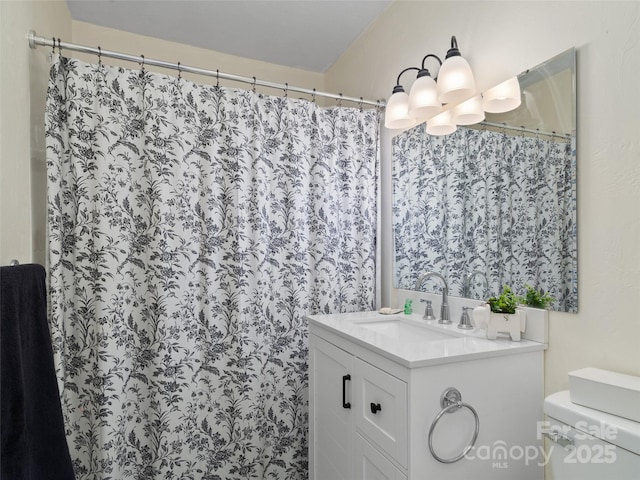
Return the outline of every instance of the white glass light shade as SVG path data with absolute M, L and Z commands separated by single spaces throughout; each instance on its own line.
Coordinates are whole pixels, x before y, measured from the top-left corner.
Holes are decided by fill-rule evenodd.
M 444 103 L 458 103 L 474 96 L 476 92 L 475 87 L 475 81 L 470 67 L 467 61 L 461 56 L 452 56 L 445 60 L 440 69 L 438 75 L 437 85 L 439 102 Z
M 485 119 L 482 96 L 478 95 L 457 105 L 453 110 L 453 121 L 459 125 L 470 125 L 481 122 Z
M 517 77 L 514 77 L 490 89 L 483 93 L 483 108 L 486 112 L 493 113 L 501 113 L 510 111 L 518 107 L 521 103 L 521 97 L 520 86 Z
M 409 115 L 409 96 L 403 91 L 398 91 L 400 92 L 393 93 L 386 104 L 385 113 L 385 127 L 391 129 L 400 129 L 412 127 L 417 121 Z
M 450 134 L 456 131 L 457 127 L 452 118 L 451 112 L 450 110 L 446 110 L 441 113 L 428 120 L 426 127 L 426 132 L 431 135 L 445 135 Z
M 409 116 L 415 118 L 427 119 L 433 117 L 441 111 L 441 104 L 438 99 L 436 82 L 429 75 L 425 75 L 416 79 L 411 88 L 409 99 Z

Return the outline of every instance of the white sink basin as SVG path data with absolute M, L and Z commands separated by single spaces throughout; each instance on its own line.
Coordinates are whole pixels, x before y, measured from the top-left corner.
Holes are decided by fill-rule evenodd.
M 354 325 L 376 333 L 402 342 L 429 341 L 434 341 L 454 338 L 457 336 L 448 333 L 436 331 L 403 319 L 400 317 L 394 317 L 382 319 L 374 319 L 354 322 Z
M 514 343 L 507 338 L 488 340 L 484 331 L 458 329 L 456 322 L 449 324 L 441 324 L 434 320 L 425 322 L 421 314 L 385 314 L 375 311 L 366 311 L 323 315 L 310 315 L 305 317 L 310 326 L 310 332 L 321 331 L 333 336 L 335 341 L 340 342 L 336 337 L 342 337 L 348 341 L 362 346 L 409 368 L 413 368 L 506 355 L 545 350 L 545 344 L 526 340 Z

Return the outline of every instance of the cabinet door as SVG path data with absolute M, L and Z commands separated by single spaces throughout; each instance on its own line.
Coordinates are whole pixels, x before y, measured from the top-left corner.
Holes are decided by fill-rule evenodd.
M 310 354 L 310 432 L 309 441 L 310 480 L 353 480 L 352 469 L 353 437 L 354 423 L 351 405 L 352 395 L 353 356 L 316 336 L 310 335 Z
M 387 459 L 358 434 L 355 435 L 354 456 L 354 480 L 406 480 L 407 477 L 401 472 Z
M 355 359 L 354 406 L 354 413 L 356 426 L 363 436 L 379 447 L 391 457 L 397 461 L 401 467 L 407 468 L 408 458 L 408 425 L 407 384 L 399 379 L 380 369 L 359 359 Z

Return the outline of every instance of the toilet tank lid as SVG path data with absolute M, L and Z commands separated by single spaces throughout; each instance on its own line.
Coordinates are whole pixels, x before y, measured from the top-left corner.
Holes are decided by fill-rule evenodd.
M 571 402 L 569 391 L 565 390 L 550 395 L 544 399 L 544 413 L 549 417 L 605 441 L 640 455 L 640 423 L 624 418 L 582 406 Z

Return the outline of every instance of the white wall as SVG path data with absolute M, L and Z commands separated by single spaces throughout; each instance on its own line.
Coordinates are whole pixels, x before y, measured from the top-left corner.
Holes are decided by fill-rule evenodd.
M 254 77 L 275 82 L 320 90 L 324 90 L 324 74 L 268 63 L 158 39 L 77 21 L 72 21 L 72 42 L 137 55 L 142 54 L 146 57 L 193 66 L 244 76 L 249 78 Z M 202 84 L 216 84 L 216 78 L 198 75 L 182 74 L 183 78 L 189 79 Z M 123 66 L 132 69 L 140 68 L 134 63 L 104 58 L 104 63 Z M 231 81 L 221 80 L 220 85 L 248 89 L 251 85 Z M 269 95 L 282 95 L 282 91 L 257 86 L 257 90 Z M 72 57 L 91 62 L 96 62 L 95 56 L 75 53 Z M 147 66 L 146 69 L 177 76 L 177 71 L 167 70 Z M 298 95 L 290 92 L 290 96 Z
M 33 261 L 44 262 L 46 168 L 44 149 L 44 102 L 48 80 L 48 56 L 51 49 L 30 50 L 27 41 L 28 31 L 32 29 L 42 36 L 70 37 L 71 31 L 71 20 L 65 1 L 0 1 L 0 265 L 5 265 L 14 258 L 25 264 Z
M 579 288 L 579 314 L 552 312 L 550 318 L 550 344 L 545 356 L 545 391 L 551 393 L 568 387 L 567 372 L 587 365 L 640 375 L 640 165 L 640 122 L 638 89 L 640 82 L 640 2 L 515 2 L 401 1 L 397 0 L 370 29 L 361 36 L 326 74 L 326 89 L 367 98 L 388 98 L 402 68 L 418 64 L 426 53 L 446 54 L 451 35 L 456 35 L 460 49 L 474 69 L 478 89 L 482 90 L 543 61 L 575 45 L 578 52 L 578 209 Z M 383 184 L 384 234 L 385 296 L 392 299 L 389 238 L 390 184 L 388 180 Z M 388 135 L 383 150 L 386 155 L 384 169 L 390 171 Z M 408 90 L 412 81 L 410 74 L 401 79 Z

